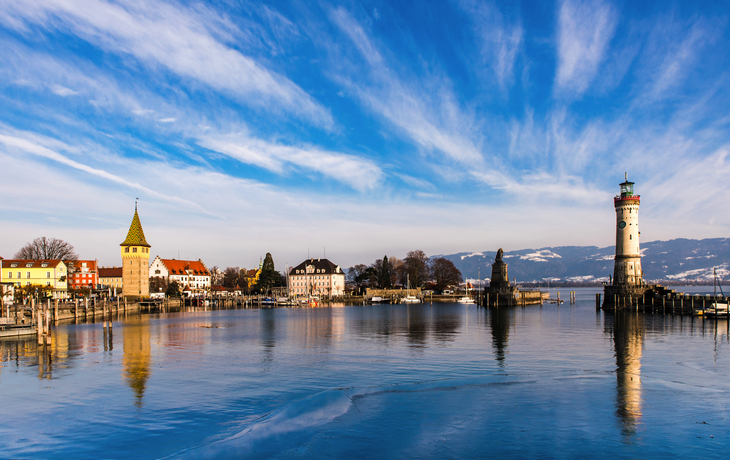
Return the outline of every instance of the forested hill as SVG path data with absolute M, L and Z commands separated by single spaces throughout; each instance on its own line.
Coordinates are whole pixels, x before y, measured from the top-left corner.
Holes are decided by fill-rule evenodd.
M 608 276 L 612 275 L 615 250 L 613 246 L 601 248 L 593 246 L 565 246 L 518 250 L 504 252 L 504 259 L 508 264 L 509 276 L 521 282 L 552 280 L 570 282 L 608 281 Z M 642 243 L 642 262 L 645 280 L 712 281 L 713 267 L 717 267 L 718 276 L 724 279 L 730 275 L 730 238 L 714 238 L 700 240 L 680 239 Z M 495 246 L 488 251 L 433 256 L 451 260 L 462 273 L 465 279 L 476 279 L 480 269 L 482 280 L 491 276 L 491 267 L 499 247 Z

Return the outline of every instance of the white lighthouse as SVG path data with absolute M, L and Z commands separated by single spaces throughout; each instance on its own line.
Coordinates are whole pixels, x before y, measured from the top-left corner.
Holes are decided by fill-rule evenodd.
M 640 195 L 635 195 L 633 189 L 634 183 L 629 181 L 625 175 L 625 181 L 619 185 L 621 193 L 614 198 L 614 203 L 616 215 L 616 241 L 613 286 L 618 287 L 631 288 L 643 286 L 643 273 L 641 267 L 641 258 L 639 238 L 639 215 Z

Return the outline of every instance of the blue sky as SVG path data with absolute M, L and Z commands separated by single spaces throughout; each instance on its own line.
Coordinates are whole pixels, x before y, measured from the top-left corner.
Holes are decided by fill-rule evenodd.
M 118 244 L 124 239 L 138 196 L 140 215 L 153 255 L 203 259 L 208 265 L 252 267 L 269 251 L 280 269 L 323 253 L 344 267 L 419 248 L 430 254 L 567 245 L 611 246 L 614 239 L 613 197 L 627 170 L 642 197 L 641 220 L 643 240 L 727 236 L 729 227 L 730 127 L 729 2 L 476 2 L 217 2 L 32 0 L 0 2 L 0 191 L 3 218 L 0 256 L 9 258 L 26 242 L 38 236 L 58 237 L 73 243 L 82 258 L 96 258 L 104 265 L 119 264 Z

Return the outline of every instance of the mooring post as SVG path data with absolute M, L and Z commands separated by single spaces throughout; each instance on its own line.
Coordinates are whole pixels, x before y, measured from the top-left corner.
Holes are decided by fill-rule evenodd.
M 54 317 L 55 321 L 57 321 L 59 320 L 58 307 L 58 299 L 55 299 L 54 304 Z
M 52 338 L 50 332 L 50 319 L 51 313 L 50 308 L 46 310 L 46 320 L 44 324 L 45 328 L 45 344 L 50 346 L 51 344 L 52 346 Z
M 596 309 L 597 311 L 600 310 L 600 305 L 601 295 L 600 293 L 596 293 Z
M 43 319 L 42 315 L 38 312 L 36 325 L 37 329 L 37 339 L 38 345 L 42 345 L 44 344 L 43 335 Z M 34 306 L 32 306 L 32 309 L 34 309 Z

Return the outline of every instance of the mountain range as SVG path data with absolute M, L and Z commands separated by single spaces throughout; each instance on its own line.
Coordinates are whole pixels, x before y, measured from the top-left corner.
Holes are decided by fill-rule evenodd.
M 615 246 L 601 248 L 594 246 L 562 246 L 536 249 L 527 249 L 504 252 L 504 261 L 508 264 L 509 278 L 516 278 L 518 283 L 545 282 L 587 283 L 608 281 L 613 274 Z M 713 268 L 717 268 L 717 274 L 720 279 L 730 275 L 730 238 L 712 238 L 699 240 L 689 239 L 679 239 L 642 243 L 642 265 L 645 282 L 662 281 L 680 281 L 707 282 L 713 280 Z M 466 279 L 488 279 L 491 275 L 491 265 L 494 261 L 498 248 L 488 251 L 433 256 L 445 258 L 452 261 Z

